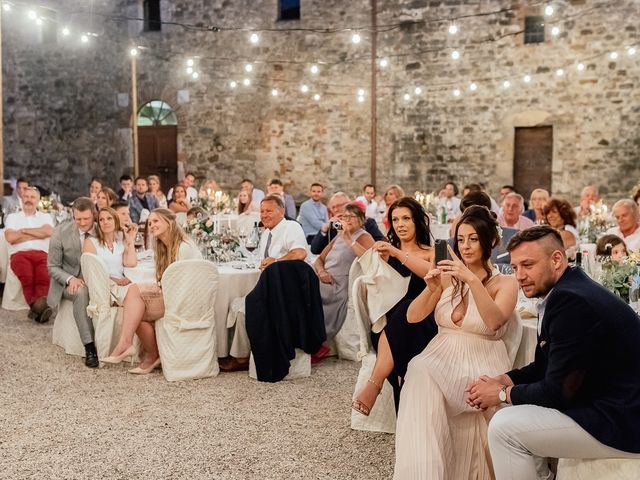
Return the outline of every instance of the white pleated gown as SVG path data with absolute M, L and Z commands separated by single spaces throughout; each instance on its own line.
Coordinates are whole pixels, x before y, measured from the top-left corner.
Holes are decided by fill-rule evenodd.
M 468 291 L 468 308 L 460 326 L 452 323 L 451 314 L 463 297 L 459 294 L 452 300 L 453 287 L 449 287 L 444 292 L 435 309 L 435 319 L 440 331 L 422 352 L 409 363 L 402 391 L 396 430 L 396 457 L 394 479 L 401 480 L 425 479 L 432 480 L 481 480 L 494 478 L 486 435 L 488 421 L 494 410 L 482 412 L 469 407 L 465 401 L 465 389 L 468 384 L 482 375 L 496 376 L 509 370 L 511 366 L 505 345 L 501 338 L 506 328 L 506 324 L 497 332 L 491 331 L 482 321 L 472 295 Z

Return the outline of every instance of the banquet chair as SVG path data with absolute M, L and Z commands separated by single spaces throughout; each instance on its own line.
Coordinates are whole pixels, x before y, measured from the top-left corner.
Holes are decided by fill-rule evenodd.
M 6 280 L 2 300 L 2 308 L 4 309 L 13 311 L 28 310 L 29 306 L 26 302 L 23 292 L 22 286 L 18 278 L 8 264 L 7 267 Z
M 172 381 L 203 378 L 215 376 L 220 372 L 217 360 L 214 310 L 215 300 L 218 284 L 218 269 L 212 262 L 201 260 L 185 260 L 175 262 L 166 269 L 161 280 L 165 309 L 164 317 L 155 322 L 156 335 L 163 373 L 167 381 Z
M 358 361 L 358 352 L 360 345 L 360 328 L 356 317 L 352 292 L 354 281 L 363 274 L 361 265 L 355 258 L 349 272 L 349 279 L 348 286 L 349 292 L 347 310 L 347 314 L 343 325 L 336 335 L 332 343 L 335 345 L 335 349 L 340 359 L 344 359 L 352 361 Z
M 9 267 L 9 259 L 8 246 L 3 229 L 0 233 L 0 283 L 6 283 L 6 279 Z
M 176 223 L 181 226 L 183 226 L 186 224 L 187 220 L 187 214 L 184 212 L 179 212 L 177 213 L 176 214 Z
M 109 356 L 118 341 L 122 324 L 123 308 L 119 306 L 112 306 L 112 299 L 110 289 L 110 281 L 104 261 L 92 253 L 83 253 L 81 257 L 81 270 L 88 289 L 90 302 L 87 308 L 87 312 L 94 326 L 95 336 L 95 343 L 99 358 Z
M 52 343 L 63 348 L 66 354 L 85 357 L 85 349 L 80 337 L 73 313 L 73 301 L 66 299 L 62 299 L 58 307 L 52 330 Z

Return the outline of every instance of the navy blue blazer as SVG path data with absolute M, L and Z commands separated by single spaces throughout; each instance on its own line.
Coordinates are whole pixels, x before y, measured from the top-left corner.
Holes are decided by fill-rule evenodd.
M 507 373 L 515 385 L 511 391 L 511 400 L 514 405 L 529 404 L 556 409 L 569 416 L 594 437 L 605 445 L 628 452 L 640 453 L 640 319 L 628 305 L 606 289 L 592 280 L 581 269 L 569 267 L 549 294 L 536 349 L 534 362 L 527 366 Z

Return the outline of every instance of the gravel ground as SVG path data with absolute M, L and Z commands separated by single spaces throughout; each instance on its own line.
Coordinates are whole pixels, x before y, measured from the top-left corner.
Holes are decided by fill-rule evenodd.
M 245 372 L 222 373 L 216 378 L 193 381 L 168 383 L 159 372 L 146 376 L 128 375 L 124 364 L 94 370 L 86 368 L 80 358 L 69 356 L 51 343 L 51 325 L 39 325 L 27 319 L 26 312 L 0 312 L 0 479 L 44 478 L 49 479 L 200 479 L 374 479 L 391 478 L 393 466 L 393 435 L 350 430 L 350 402 L 359 364 L 329 359 L 315 367 L 310 378 L 270 384 L 250 380 Z

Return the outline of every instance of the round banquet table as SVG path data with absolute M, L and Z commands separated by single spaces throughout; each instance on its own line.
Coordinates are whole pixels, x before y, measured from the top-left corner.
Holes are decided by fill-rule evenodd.
M 227 317 L 231 303 L 235 298 L 244 296 L 250 292 L 256 284 L 261 273 L 258 269 L 238 268 L 233 266 L 242 266 L 237 261 L 230 264 L 217 264 L 219 278 L 214 309 L 215 315 L 217 355 L 220 359 L 229 355 L 229 334 L 226 324 Z M 125 268 L 125 276 L 135 283 L 155 283 L 155 267 L 152 259 L 145 259 L 138 262 L 138 266 L 131 268 Z

